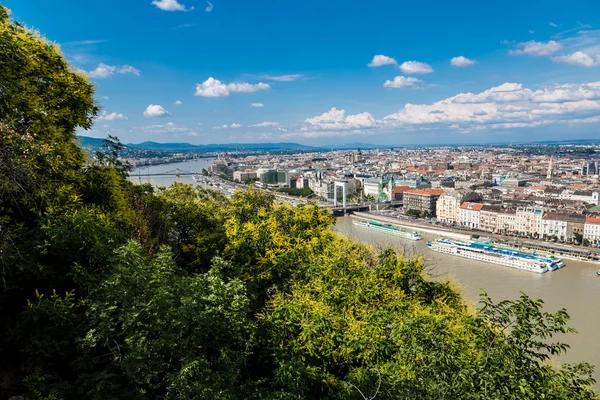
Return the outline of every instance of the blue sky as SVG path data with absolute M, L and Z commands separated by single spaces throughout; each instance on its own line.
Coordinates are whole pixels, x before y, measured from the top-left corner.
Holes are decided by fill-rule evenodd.
M 77 2 L 73 0 L 3 0 L 15 19 L 43 33 L 50 40 L 57 42 L 75 67 L 87 72 L 97 87 L 97 100 L 104 110 L 92 130 L 81 134 L 98 137 L 117 134 L 125 144 L 145 141 L 205 143 L 287 141 L 309 144 L 353 143 L 404 144 L 472 143 L 583 138 L 598 138 L 600 130 L 600 1 L 585 1 L 431 1 L 423 2 L 326 0 L 206 1 L 190 0 L 112 0 Z

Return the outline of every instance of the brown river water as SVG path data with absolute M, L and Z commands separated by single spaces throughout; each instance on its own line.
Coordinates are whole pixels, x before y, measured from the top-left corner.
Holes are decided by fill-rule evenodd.
M 596 390 L 600 389 L 600 279 L 595 272 L 600 269 L 600 264 L 565 259 L 566 266 L 558 271 L 539 274 L 473 260 L 443 254 L 429 250 L 426 246 L 426 242 L 439 237 L 431 234 L 422 234 L 424 240 L 414 241 L 354 226 L 350 216 L 338 218 L 333 229 L 362 243 L 373 245 L 375 248 L 391 246 L 397 247 L 408 255 L 422 255 L 426 263 L 426 270 L 437 279 L 450 279 L 456 282 L 473 305 L 477 305 L 481 289 L 485 290 L 495 302 L 507 299 L 517 299 L 522 291 L 531 297 L 544 300 L 547 312 L 565 308 L 571 317 L 570 324 L 579 333 L 559 337 L 562 341 L 568 343 L 571 347 L 568 352 L 558 358 L 557 362 L 571 362 L 586 361 L 596 365 L 595 377 L 597 381 Z

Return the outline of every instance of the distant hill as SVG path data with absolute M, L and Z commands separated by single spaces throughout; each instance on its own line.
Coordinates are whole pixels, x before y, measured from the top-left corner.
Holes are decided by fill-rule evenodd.
M 79 141 L 82 147 L 86 147 L 95 148 L 101 147 L 103 144 L 103 139 L 95 138 L 84 136 L 76 136 Z
M 197 145 L 186 143 L 160 143 L 151 141 L 148 141 L 137 144 L 128 143 L 125 146 L 131 149 L 154 150 L 173 152 L 198 152 L 245 151 L 268 151 L 291 150 L 318 150 L 321 148 L 294 143 L 283 142 L 279 143 L 241 143 L 219 144 Z M 102 139 L 93 138 L 84 136 L 77 136 L 83 147 L 90 147 L 94 148 L 102 145 Z

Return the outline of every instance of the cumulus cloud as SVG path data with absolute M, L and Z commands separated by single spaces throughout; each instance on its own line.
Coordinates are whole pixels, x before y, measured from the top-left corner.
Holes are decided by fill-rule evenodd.
M 229 94 L 233 92 L 248 93 L 256 92 L 262 90 L 266 90 L 270 89 L 270 85 L 262 82 L 256 84 L 244 83 L 232 83 L 226 84 L 212 77 L 211 77 L 202 83 L 196 85 L 196 89 L 195 96 L 210 97 L 218 97 L 229 96 Z
M 427 74 L 433 72 L 433 68 L 428 64 L 423 62 L 413 61 L 407 61 L 403 63 L 399 67 L 403 73 L 408 74 Z
M 120 113 L 113 112 L 108 114 L 104 112 L 99 116 L 97 118 L 98 121 L 103 120 L 107 121 L 120 120 L 126 120 L 127 118 L 124 114 Z
M 260 108 L 264 107 L 264 104 L 262 103 L 251 103 L 251 106 L 256 108 Z
M 393 58 L 383 55 L 375 55 L 371 62 L 367 65 L 370 67 L 377 67 L 387 65 L 398 65 L 397 61 Z
M 215 126 L 211 129 L 228 129 L 233 128 L 233 129 L 242 127 L 240 126 L 242 125 L 235 123 L 234 123 L 230 125 L 225 124 L 221 126 Z
M 531 90 L 518 83 L 506 83 L 479 93 L 464 93 L 430 104 L 407 104 L 396 113 L 389 115 L 383 119 L 382 126 L 395 127 L 424 126 L 469 129 L 492 129 L 540 126 L 556 123 L 575 122 L 593 117 L 600 116 L 600 81 L 584 84 L 568 84 L 556 85 L 537 90 Z
M 179 0 L 153 0 L 151 4 L 164 11 L 190 11 L 194 9 L 194 7 L 193 6 L 188 9 L 182 4 L 177 1 Z
M 117 66 L 113 66 L 101 63 L 95 69 L 88 72 L 89 76 L 93 78 L 106 78 L 111 76 L 115 74 L 125 74 L 130 73 L 138 76 L 140 75 L 140 71 L 133 67 L 129 65 Z
M 457 57 L 453 57 L 450 62 L 451 65 L 458 67 L 467 67 L 475 64 L 476 62 L 475 60 L 471 60 L 463 56 L 459 56 Z
M 368 112 L 352 115 L 345 116 L 345 110 L 339 110 L 334 107 L 331 110 L 315 117 L 305 119 L 305 125 L 301 130 L 306 131 L 317 129 L 320 130 L 338 130 L 359 129 L 376 127 L 376 119 Z
M 304 77 L 304 75 L 300 74 L 289 74 L 285 75 L 261 75 L 261 78 L 267 80 L 278 82 L 289 82 L 298 80 Z
M 553 40 L 547 42 L 543 42 L 531 41 L 519 43 L 517 44 L 515 49 L 509 51 L 509 54 L 514 55 L 522 55 L 524 54 L 534 56 L 545 56 L 550 55 L 555 53 L 563 48 L 563 44 Z
M 208 1 L 207 0 L 207 4 L 208 4 L 206 8 L 205 7 L 205 11 L 210 13 L 210 11 L 211 13 L 214 7 L 212 3 Z
M 178 100 L 173 103 L 176 105 L 182 105 L 183 103 L 179 100 Z
M 257 124 L 251 125 L 251 127 L 278 127 L 281 125 L 277 122 L 274 122 L 267 121 Z
M 563 56 L 558 56 L 553 58 L 553 61 L 562 63 L 566 63 L 580 66 L 589 67 L 593 66 L 597 64 L 591 56 L 581 51 L 578 51 L 571 54 Z
M 419 84 L 423 82 L 422 80 L 412 77 L 397 76 L 392 80 L 386 80 L 383 86 L 387 88 L 397 88 L 401 89 L 410 88 L 417 88 Z
M 145 126 L 140 128 L 135 129 L 151 135 L 158 134 L 171 134 L 177 136 L 188 136 L 195 137 L 200 135 L 200 133 L 193 129 L 185 125 L 178 125 L 171 122 L 164 124 L 158 124 Z
M 159 105 L 155 105 L 151 104 L 146 109 L 143 114 L 144 116 L 148 118 L 157 117 L 162 117 L 170 115 L 170 113 L 163 108 L 163 107 Z

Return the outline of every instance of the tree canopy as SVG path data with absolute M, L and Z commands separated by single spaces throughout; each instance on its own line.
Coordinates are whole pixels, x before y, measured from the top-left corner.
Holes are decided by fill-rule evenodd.
M 599 399 L 593 389 L 592 366 L 585 363 L 556 366 L 553 357 L 569 349 L 557 335 L 570 334 L 567 311 L 544 312 L 543 302 L 523 294 L 519 300 L 495 302 L 482 292 L 480 309 L 471 310 L 450 283 L 432 280 L 425 272 L 423 258 L 406 259 L 391 249 L 375 250 L 332 232 L 333 217 L 312 203 L 295 207 L 278 201 L 270 194 L 251 188 L 228 199 L 218 192 L 177 184 L 165 189 L 133 184 L 127 179 L 127 166 L 119 162 L 119 139 L 107 138 L 105 149 L 92 156 L 82 151 L 76 140 L 76 130 L 90 128 L 98 110 L 93 98 L 94 88 L 85 75 L 72 69 L 57 46 L 10 19 L 8 11 L 0 5 L 0 400 L 19 395 L 29 399 L 298 399 Z

